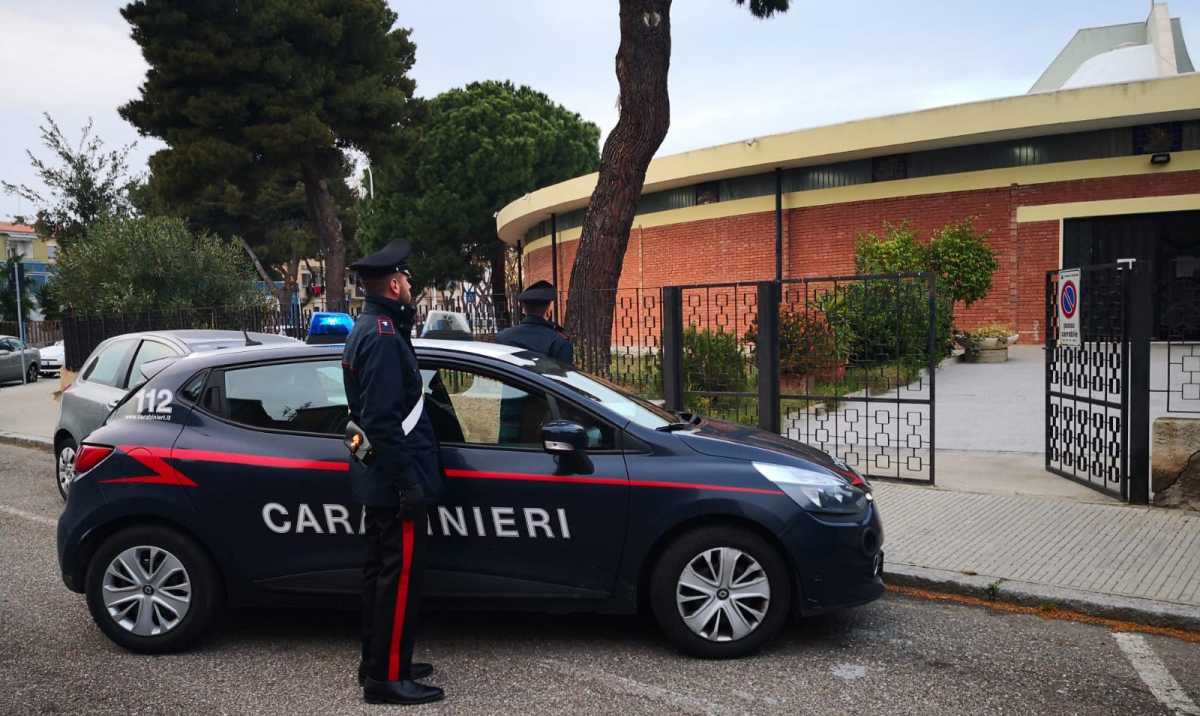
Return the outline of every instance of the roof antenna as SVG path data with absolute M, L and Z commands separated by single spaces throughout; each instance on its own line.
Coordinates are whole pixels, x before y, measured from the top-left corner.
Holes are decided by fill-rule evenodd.
M 252 339 L 249 335 L 247 330 L 243 328 L 243 332 L 245 339 L 245 347 L 262 345 L 262 342 Z

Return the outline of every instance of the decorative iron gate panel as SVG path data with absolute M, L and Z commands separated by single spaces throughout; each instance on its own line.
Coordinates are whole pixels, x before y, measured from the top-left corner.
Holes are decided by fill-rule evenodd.
M 1149 283 L 1145 280 L 1153 268 L 1146 262 L 1127 261 L 1080 268 L 1079 307 L 1081 340 L 1079 346 L 1061 345 L 1059 338 L 1058 307 L 1063 287 L 1058 270 L 1046 273 L 1046 318 L 1045 371 L 1046 389 L 1045 466 L 1048 471 L 1125 500 L 1145 502 L 1147 447 L 1149 331 L 1151 320 Z
M 939 311 L 933 277 L 923 273 L 808 277 L 783 281 L 779 315 L 781 434 L 837 456 L 869 477 L 935 483 L 935 369 L 949 341 L 949 310 Z M 946 325 L 939 339 L 939 316 Z

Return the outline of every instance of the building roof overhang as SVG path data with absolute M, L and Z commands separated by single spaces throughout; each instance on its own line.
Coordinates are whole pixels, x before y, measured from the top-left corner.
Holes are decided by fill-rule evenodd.
M 1004 140 L 1200 118 L 1200 72 L 1180 76 L 1002 98 L 853 121 L 756 138 L 655 158 L 648 167 L 643 193 L 658 192 L 698 183 L 783 169 Z M 555 215 L 586 207 L 599 174 L 592 173 L 533 191 L 501 208 L 496 217 L 499 238 L 514 246 L 532 226 Z

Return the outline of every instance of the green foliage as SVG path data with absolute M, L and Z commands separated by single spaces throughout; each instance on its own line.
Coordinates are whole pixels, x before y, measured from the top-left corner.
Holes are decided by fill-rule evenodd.
M 154 312 L 213 306 L 243 307 L 261 305 L 265 297 L 254 288 L 251 264 L 241 247 L 209 234 L 192 234 L 181 220 L 167 217 L 145 217 L 132 219 L 108 219 L 91 228 L 88 241 L 78 243 L 62 251 L 58 261 L 56 290 L 63 304 L 82 314 Z
M 832 328 L 821 311 L 782 310 L 779 317 L 780 371 L 782 376 L 805 376 L 820 377 L 835 371 L 845 359 L 845 347 L 837 341 Z M 757 318 L 754 318 L 744 338 L 754 356 L 758 337 Z
M 394 28 L 397 17 L 383 0 L 271 0 L 199 3 L 188 0 L 135 0 L 121 10 L 150 67 L 139 98 L 120 107 L 119 112 L 143 134 L 161 138 L 168 146 L 150 158 L 153 189 L 159 198 L 146 200 L 185 212 L 193 224 L 226 236 L 241 235 L 271 263 L 313 254 L 313 235 L 319 236 L 331 269 L 340 272 L 351 215 L 345 149 L 358 149 L 373 157 L 382 155 L 408 125 L 414 81 L 407 76 L 416 56 L 406 28 Z M 339 297 L 341 281 L 330 281 L 330 298 Z
M 996 323 L 982 326 L 973 330 L 968 333 L 969 338 L 975 341 L 991 338 L 1007 339 L 1015 333 L 1013 329 L 1007 324 Z
M 687 327 L 683 335 L 684 390 L 725 392 L 749 390 L 752 385 L 748 355 L 743 351 L 736 335 L 727 331 L 698 330 L 694 327 Z
M 40 127 L 42 142 L 54 157 L 48 161 L 39 159 L 30 150 L 26 152 L 34 170 L 50 194 L 45 195 L 25 185 L 0 182 L 0 186 L 7 193 L 19 196 L 42 208 L 38 210 L 35 227 L 41 236 L 56 238 L 60 246 L 65 247 L 84 236 L 91 225 L 104 218 L 112 216 L 127 216 L 130 212 L 129 192 L 132 181 L 127 174 L 127 158 L 133 144 L 106 152 L 102 140 L 92 134 L 93 123 L 90 119 L 83 129 L 77 145 L 68 140 L 50 114 L 44 113 L 45 124 Z
M 3 273 L 0 277 L 0 321 L 18 321 L 17 281 L 17 271 L 21 272 L 20 320 L 27 320 L 29 312 L 33 306 L 33 298 L 31 289 L 28 282 L 24 277 L 23 267 L 20 266 L 20 259 L 14 255 L 10 255 L 5 258 L 2 267 Z
M 945 355 L 952 346 L 954 304 L 960 301 L 968 305 L 988 294 L 997 265 L 993 251 L 986 243 L 987 236 L 974 228 L 971 218 L 941 228 L 928 243 L 922 242 L 908 222 L 885 226 L 884 236 L 867 233 L 856 241 L 856 270 L 863 274 L 878 274 L 928 272 L 935 276 L 937 299 L 934 306 L 934 357 Z M 839 348 L 856 363 L 868 365 L 895 362 L 920 365 L 926 359 L 929 309 L 926 283 L 918 279 L 900 279 L 896 281 L 867 281 L 850 284 L 822 298 L 819 304 L 838 337 Z
M 440 94 L 425 105 L 413 143 L 374 168 L 378 198 L 365 201 L 359 241 L 365 251 L 373 250 L 400 236 L 411 239 L 421 252 L 413 266 L 417 285 L 443 285 L 456 280 L 478 281 L 485 266 L 503 246 L 495 238 L 495 212 L 529 191 L 595 170 L 598 165 L 599 128 L 535 90 L 507 82 L 477 82 Z
M 39 308 L 45 320 L 60 320 L 62 316 L 62 309 L 58 294 L 57 281 L 57 275 L 53 275 L 49 280 L 37 286 L 33 291 Z
M 991 289 L 993 276 L 998 267 L 994 250 L 986 244 L 987 234 L 975 230 L 972 219 L 968 218 L 960 222 L 947 225 L 935 233 L 930 245 L 926 266 L 940 278 L 939 290 L 945 292 L 957 302 L 961 301 L 968 306 L 986 296 Z

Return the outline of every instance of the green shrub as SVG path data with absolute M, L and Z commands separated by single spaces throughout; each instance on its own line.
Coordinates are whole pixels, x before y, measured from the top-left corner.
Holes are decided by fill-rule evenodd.
M 846 346 L 840 345 L 823 312 L 813 308 L 807 311 L 800 307 L 789 310 L 784 306 L 779 317 L 780 373 L 784 376 L 801 376 L 822 377 L 836 372 L 846 359 Z M 752 358 L 756 355 L 758 332 L 756 317 L 744 337 Z
M 750 390 L 753 383 L 750 373 L 750 363 L 747 353 L 743 352 L 737 336 L 733 333 L 723 331 L 699 330 L 694 327 L 687 327 L 683 336 L 684 391 L 701 391 L 729 392 Z

